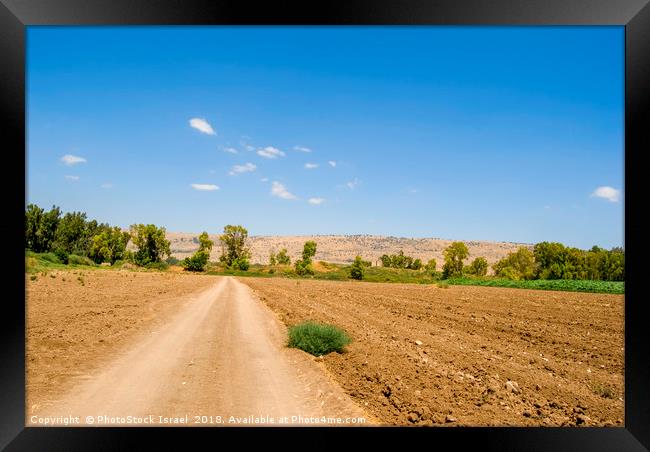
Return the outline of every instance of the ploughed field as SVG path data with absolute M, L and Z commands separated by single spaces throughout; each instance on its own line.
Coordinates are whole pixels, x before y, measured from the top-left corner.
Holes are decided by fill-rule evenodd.
M 624 426 L 624 295 L 616 295 L 468 286 L 441 287 L 426 285 L 282 279 L 278 278 L 238 278 L 246 284 L 289 326 L 305 320 L 322 321 L 340 326 L 352 336 L 353 342 L 343 354 L 333 353 L 320 358 L 333 377 L 357 403 L 385 424 L 398 425 L 542 426 Z

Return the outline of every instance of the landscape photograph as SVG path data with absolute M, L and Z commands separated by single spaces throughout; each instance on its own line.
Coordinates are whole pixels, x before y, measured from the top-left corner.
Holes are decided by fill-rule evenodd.
M 521 26 L 28 26 L 26 34 L 25 367 L 25 425 L 31 427 L 195 427 L 280 426 L 369 427 L 625 427 L 624 28 L 616 26 L 549 27 Z

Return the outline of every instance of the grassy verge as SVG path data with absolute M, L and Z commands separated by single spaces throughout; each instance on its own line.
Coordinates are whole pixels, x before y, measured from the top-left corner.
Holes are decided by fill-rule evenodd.
M 578 280 L 528 280 L 516 281 L 504 279 L 488 278 L 459 278 L 446 280 L 448 284 L 455 285 L 470 285 L 515 288 L 545 290 L 569 291 L 582 292 L 624 294 L 624 282 L 608 281 Z
M 45 274 L 51 271 L 76 269 L 87 270 L 95 270 L 99 269 L 112 270 L 127 269 L 131 271 L 165 271 L 170 267 L 166 264 L 162 263 L 151 264 L 145 267 L 139 267 L 129 263 L 121 262 L 117 262 L 113 265 L 99 265 L 94 263 L 89 259 L 84 257 L 71 255 L 68 264 L 64 264 L 52 253 L 35 253 L 28 250 L 25 255 L 25 272 L 29 274 Z
M 307 321 L 294 326 L 289 329 L 289 337 L 288 346 L 300 349 L 315 356 L 319 356 L 334 352 L 342 353 L 345 346 L 351 343 L 351 338 L 342 330 L 335 326 Z

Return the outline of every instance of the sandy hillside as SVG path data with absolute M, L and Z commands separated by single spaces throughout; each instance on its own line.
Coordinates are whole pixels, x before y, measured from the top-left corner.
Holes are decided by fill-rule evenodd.
M 316 260 L 338 263 L 351 262 L 357 254 L 375 264 L 383 254 L 394 254 L 402 250 L 408 255 L 426 261 L 432 258 L 437 259 L 439 269 L 443 261 L 443 250 L 454 241 L 435 238 L 419 238 L 413 239 L 382 236 L 358 235 L 318 235 L 316 236 L 254 236 L 249 238 L 249 245 L 252 250 L 252 263 L 267 263 L 270 252 L 286 248 L 293 261 L 300 256 L 305 241 L 314 240 L 317 244 Z M 532 247 L 533 245 L 505 242 L 465 241 L 470 253 L 470 259 L 481 256 L 486 258 L 491 265 L 520 246 Z M 187 257 L 198 248 L 198 233 L 167 232 L 167 237 L 171 242 L 172 255 L 177 258 Z M 216 243 L 211 255 L 211 260 L 218 260 L 221 251 L 218 242 L 218 234 L 211 234 L 210 238 Z

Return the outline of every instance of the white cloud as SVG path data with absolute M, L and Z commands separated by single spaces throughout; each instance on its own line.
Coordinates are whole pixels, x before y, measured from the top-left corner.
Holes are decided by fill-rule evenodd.
M 81 178 L 78 176 L 71 175 L 68 175 L 64 176 L 66 180 L 73 181 L 77 181 Z
M 309 198 L 308 200 L 309 204 L 315 205 L 319 205 L 323 203 L 326 200 L 323 198 Z
M 597 197 L 605 199 L 611 202 L 619 202 L 620 198 L 621 191 L 617 189 L 607 186 L 601 186 L 596 189 L 591 195 L 593 197 Z
M 219 190 L 219 186 L 212 184 L 191 184 L 192 188 L 199 191 L 212 191 Z
M 307 169 L 313 169 L 318 167 L 320 165 L 313 163 L 307 163 L 303 166 Z
M 296 196 L 289 192 L 284 186 L 284 185 L 276 181 L 272 181 L 272 186 L 271 195 L 284 199 L 292 200 L 297 198 Z
M 196 129 L 205 134 L 212 135 L 216 135 L 215 131 L 212 127 L 205 119 L 201 118 L 192 118 L 189 122 L 191 127 Z
M 242 173 L 251 172 L 255 171 L 257 167 L 253 164 L 249 162 L 243 165 L 234 165 L 229 173 L 230 175 L 234 175 Z
M 414 188 L 410 188 L 409 190 L 408 188 L 408 193 L 413 194 L 414 194 L 418 193 L 418 189 Z
M 331 160 L 327 162 L 329 163 L 328 164 L 332 167 L 336 167 L 337 163 L 336 161 Z
M 550 210 L 551 208 L 551 206 L 549 205 L 545 205 L 544 208 L 546 210 Z
M 262 149 L 257 150 L 257 154 L 263 157 L 271 159 L 275 159 L 279 157 L 285 156 L 284 152 L 274 147 L 270 146 L 267 147 Z
M 269 179 L 265 177 L 263 178 L 261 178 L 260 181 L 263 182 L 268 182 Z
M 222 151 L 233 154 L 238 154 L 238 150 L 232 147 L 227 147 L 222 149 L 224 150 Z
M 113 184 L 111 183 L 105 183 L 100 185 L 101 188 L 108 189 L 113 188 Z
M 80 163 L 86 163 L 87 161 L 86 159 L 81 157 L 69 154 L 67 154 L 62 157 L 61 156 L 61 160 L 65 165 L 70 166 Z
M 356 178 L 352 181 L 350 181 L 346 183 L 346 185 L 349 189 L 354 190 L 360 183 L 360 181 Z
M 307 153 L 311 153 L 313 151 L 309 148 L 300 146 L 294 146 L 294 150 Z

